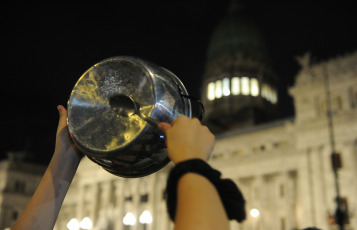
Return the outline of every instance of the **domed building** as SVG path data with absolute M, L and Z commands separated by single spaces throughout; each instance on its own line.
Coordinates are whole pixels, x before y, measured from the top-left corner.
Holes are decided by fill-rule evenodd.
M 239 2 L 233 2 L 228 11 L 226 16 L 217 26 L 212 35 L 207 54 L 207 61 L 202 86 L 202 98 L 206 111 L 205 121 L 216 134 L 216 143 L 209 162 L 213 167 L 221 171 L 223 178 L 231 178 L 241 190 L 246 201 L 247 218 L 243 223 L 231 222 L 231 230 L 249 230 L 260 229 L 273 230 L 302 229 L 314 226 L 320 229 L 332 230 L 337 228 L 334 215 L 336 208 L 336 184 L 338 184 L 342 206 L 348 217 L 344 219 L 345 229 L 357 229 L 357 180 L 357 80 L 357 52 L 346 54 L 317 63 L 311 63 L 309 54 L 298 59 L 302 69 L 296 75 L 296 82 L 288 91 L 294 100 L 295 117 L 275 120 L 278 100 L 276 89 L 278 80 L 270 66 L 268 52 L 260 31 L 250 17 L 251 13 Z M 167 215 L 165 191 L 167 176 L 172 164 L 146 177 L 134 178 L 124 178 L 112 175 L 86 157 L 83 158 L 63 204 L 55 226 L 55 230 L 78 228 L 98 230 L 106 229 L 125 230 L 166 230 L 173 229 L 173 224 Z M 331 163 L 331 155 L 334 151 L 339 153 L 338 175 L 340 180 L 336 183 Z M 8 194 L 3 189 L 2 200 Z
M 213 167 L 221 171 L 224 178 L 230 178 L 240 187 L 246 201 L 247 218 L 243 223 L 231 222 L 231 230 L 247 230 L 260 229 L 273 230 L 302 229 L 313 226 L 323 229 L 337 229 L 334 215 L 336 207 L 336 185 L 331 164 L 331 152 L 338 151 L 342 163 L 338 168 L 340 199 L 348 216 L 345 220 L 346 229 L 357 229 L 357 216 L 355 212 L 357 205 L 357 184 L 355 177 L 357 170 L 357 52 L 348 54 L 318 63 L 311 63 L 308 54 L 298 59 L 302 70 L 296 75 L 296 83 L 288 90 L 294 101 L 295 117 L 276 120 L 277 108 L 277 78 L 271 68 L 265 43 L 260 31 L 249 17 L 249 10 L 239 3 L 233 2 L 226 16 L 217 26 L 212 35 L 207 55 L 207 61 L 202 86 L 202 101 L 205 105 L 206 115 L 204 120 L 216 135 L 216 143 L 209 162 Z M 146 230 L 166 230 L 173 229 L 173 223 L 169 220 L 166 209 L 165 192 L 166 180 L 171 164 L 155 173 L 141 178 L 123 178 L 112 175 L 85 157 L 81 163 L 62 207 L 55 229 L 66 229 L 67 224 L 90 222 L 92 229 Z M 333 129 L 335 138 L 331 140 L 328 114 L 332 114 L 333 109 Z M 329 97 L 326 96 L 326 77 L 329 78 Z M 331 107 L 327 107 L 327 101 L 331 101 Z M 330 145 L 334 140 L 334 148 Z
M 357 183 L 355 179 L 357 170 L 357 51 L 319 63 L 311 64 L 307 55 L 299 59 L 302 66 L 301 71 L 297 74 L 295 85 L 288 90 L 293 98 L 296 114 L 293 118 L 281 119 L 249 127 L 232 130 L 216 135 L 216 143 L 209 162 L 213 167 L 221 171 L 223 178 L 231 178 L 241 190 L 246 201 L 247 219 L 241 223 L 231 221 L 231 230 L 251 230 L 258 229 L 275 230 L 302 229 L 313 226 L 328 230 L 337 229 L 334 215 L 336 207 L 336 183 L 331 165 L 331 153 L 335 151 L 339 153 L 341 163 L 338 167 L 340 197 L 344 208 L 349 217 L 345 219 L 345 229 L 357 229 L 356 205 Z M 87 224 L 94 230 L 108 229 L 125 230 L 169 230 L 174 228 L 167 214 L 165 196 L 166 179 L 172 164 L 148 176 L 139 178 L 124 178 L 112 175 L 85 157 L 81 162 L 62 207 L 54 229 L 61 230 L 72 224 L 76 226 Z M 326 115 L 328 111 L 333 111 L 334 148 L 331 145 L 329 120 Z M 328 76 L 330 97 L 326 97 L 325 80 Z M 327 101 L 331 101 L 331 107 L 327 108 Z
M 274 119 L 277 115 L 277 78 L 272 69 L 267 48 L 261 31 L 250 16 L 253 13 L 240 1 L 232 1 L 226 16 L 218 24 L 212 34 L 208 49 L 205 70 L 203 77 L 201 98 L 206 112 L 204 121 L 213 132 L 217 133 L 240 127 L 247 127 Z

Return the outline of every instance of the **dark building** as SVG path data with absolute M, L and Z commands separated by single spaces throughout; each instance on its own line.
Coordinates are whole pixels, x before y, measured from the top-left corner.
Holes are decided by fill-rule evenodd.
M 205 69 L 203 77 L 201 98 L 206 110 L 205 118 L 203 121 L 214 133 L 218 133 L 232 129 L 248 127 L 274 119 L 277 115 L 277 78 L 273 71 L 269 62 L 269 54 L 261 31 L 256 24 L 251 16 L 254 13 L 241 1 L 233 0 L 228 10 L 226 15 L 218 24 L 214 30 L 209 44 Z

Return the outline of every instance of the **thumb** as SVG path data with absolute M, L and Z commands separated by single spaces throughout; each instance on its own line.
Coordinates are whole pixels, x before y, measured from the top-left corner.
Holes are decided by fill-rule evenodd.
M 63 128 L 67 126 L 67 111 L 62 105 L 58 105 L 57 109 L 58 109 L 59 114 L 60 118 L 59 116 L 59 121 L 57 130 L 59 131 L 63 129 Z
M 168 123 L 167 123 L 162 122 L 158 124 L 158 129 L 162 132 L 163 132 L 166 137 L 167 132 L 172 126 Z

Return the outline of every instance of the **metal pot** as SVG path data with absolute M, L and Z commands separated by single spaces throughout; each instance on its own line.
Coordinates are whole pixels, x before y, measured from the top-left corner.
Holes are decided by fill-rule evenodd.
M 157 171 L 166 165 L 169 161 L 165 144 L 165 136 L 154 126 L 149 124 L 137 115 L 121 116 L 109 101 L 119 95 L 127 96 L 139 106 L 141 114 L 159 121 L 171 123 L 176 118 L 182 115 L 192 117 L 192 110 L 191 99 L 181 81 L 171 72 L 166 69 L 146 61 L 133 57 L 120 56 L 106 59 L 94 65 L 81 76 L 72 90 L 68 103 L 68 126 L 71 137 L 80 150 L 90 159 L 112 174 L 123 177 L 139 177 L 148 175 Z M 203 105 L 202 112 L 203 117 Z

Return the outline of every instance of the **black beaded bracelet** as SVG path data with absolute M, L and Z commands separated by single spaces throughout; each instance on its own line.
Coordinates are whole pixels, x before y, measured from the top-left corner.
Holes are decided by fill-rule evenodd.
M 176 210 L 177 200 L 177 188 L 178 180 L 185 174 L 190 172 L 199 174 L 205 177 L 214 185 L 218 192 L 228 217 L 231 220 L 236 220 L 241 223 L 246 217 L 245 208 L 245 201 L 242 194 L 236 185 L 232 180 L 228 179 L 220 179 L 221 174 L 220 172 L 212 168 L 204 161 L 200 159 L 193 159 L 178 163 L 170 172 L 168 177 L 167 184 L 166 192 L 167 196 L 166 202 L 169 215 L 172 221 L 175 221 Z

